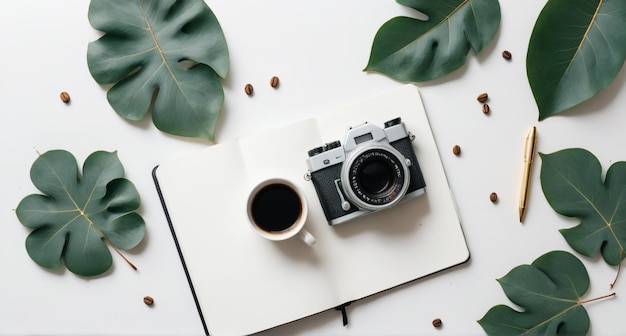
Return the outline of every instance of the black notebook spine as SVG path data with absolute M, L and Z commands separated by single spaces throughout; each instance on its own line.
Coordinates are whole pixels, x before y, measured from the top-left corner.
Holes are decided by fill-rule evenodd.
M 158 180 L 156 172 L 159 166 L 156 166 L 152 171 L 152 175 L 159 198 L 167 221 L 179 256 L 195 303 L 204 331 L 206 335 L 210 335 L 197 296 L 183 255 L 173 226 L 169 214 Z

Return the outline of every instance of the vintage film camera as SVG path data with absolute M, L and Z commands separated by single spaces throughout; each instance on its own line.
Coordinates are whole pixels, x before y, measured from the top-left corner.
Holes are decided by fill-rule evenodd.
M 313 149 L 308 152 L 309 176 L 312 181 L 329 225 L 337 225 L 371 212 L 386 209 L 402 201 L 415 198 L 425 193 L 425 182 L 412 146 L 413 135 L 408 132 L 400 117 L 384 123 L 384 129 L 368 123 L 348 129 L 343 148 L 338 140 Z

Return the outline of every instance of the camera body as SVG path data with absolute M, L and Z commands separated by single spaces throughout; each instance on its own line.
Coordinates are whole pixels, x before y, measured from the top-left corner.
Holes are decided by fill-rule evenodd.
M 340 141 L 334 141 L 308 151 L 309 174 L 315 188 L 323 210 L 329 225 L 337 225 L 369 213 L 386 209 L 402 201 L 412 199 L 424 194 L 426 185 L 412 145 L 413 135 L 408 132 L 400 117 L 384 123 L 384 129 L 372 124 L 366 123 L 348 130 L 343 147 Z

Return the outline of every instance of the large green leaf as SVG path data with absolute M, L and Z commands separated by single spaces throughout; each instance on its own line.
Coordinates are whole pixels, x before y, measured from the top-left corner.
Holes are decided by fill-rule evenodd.
M 479 322 L 488 335 L 585 335 L 589 328 L 589 318 L 585 309 L 582 305 L 581 298 L 587 291 L 589 287 L 589 279 L 587 271 L 581 261 L 570 253 L 562 251 L 552 251 L 540 257 L 530 265 L 517 266 L 502 278 L 498 280 L 508 298 L 514 303 L 522 308 L 522 313 L 505 305 L 498 305 L 491 308 Z
M 116 247 L 123 250 L 133 248 L 142 240 L 145 233 L 145 224 L 141 216 L 134 211 L 140 206 L 140 197 L 132 183 L 123 177 L 123 168 L 116 154 L 102 151 L 94 152 L 85 161 L 81 177 L 76 160 L 68 151 L 55 150 L 41 154 L 32 166 L 30 174 L 32 182 L 44 195 L 34 194 L 25 197 L 19 204 L 16 210 L 17 217 L 23 225 L 34 229 L 26 239 L 26 248 L 31 258 L 40 265 L 49 268 L 59 268 L 63 260 L 70 271 L 85 276 L 101 274 L 111 267 L 112 257 L 104 239 Z
M 602 168 L 600 163 L 594 155 L 583 149 L 567 149 L 551 154 L 540 154 L 542 160 L 541 173 L 541 185 L 545 196 L 548 202 L 556 212 L 569 217 L 576 217 L 581 220 L 580 224 L 572 228 L 560 230 L 569 245 L 578 252 L 586 256 L 594 256 L 600 252 L 607 263 L 611 265 L 617 265 L 625 258 L 626 234 L 626 162 L 616 162 L 608 169 L 604 183 L 602 181 Z
M 229 67 L 229 59 L 226 41 L 218 21 L 208 6 L 201 0 L 92 0 L 89 9 L 89 19 L 92 27 L 105 33 L 101 38 L 89 44 L 87 55 L 88 66 L 92 76 L 100 84 L 116 83 L 108 92 L 108 100 L 116 112 L 125 118 L 132 120 L 141 120 L 152 106 L 153 123 L 162 131 L 176 135 L 214 139 L 215 126 L 223 105 L 224 95 L 219 77 L 225 77 Z
M 626 56 L 626 0 L 549 0 L 536 21 L 530 41 L 527 57 L 527 74 L 539 111 L 539 120 L 564 111 L 586 101 L 607 86 L 616 76 L 622 67 Z
M 369 62 L 364 70 L 380 72 L 399 80 L 415 82 L 426 81 L 446 75 L 464 65 L 470 48 L 477 54 L 493 39 L 499 27 L 501 15 L 498 0 L 396 0 L 400 4 L 413 8 L 427 15 L 429 20 L 424 21 L 407 17 L 396 17 L 386 22 L 377 32 L 372 47 Z

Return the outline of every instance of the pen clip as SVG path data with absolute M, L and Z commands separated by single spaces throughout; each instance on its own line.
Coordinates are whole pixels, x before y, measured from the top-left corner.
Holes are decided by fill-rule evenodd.
M 529 131 L 526 137 L 524 152 L 524 161 L 527 162 L 532 162 L 535 155 L 536 147 L 536 127 L 532 126 Z

